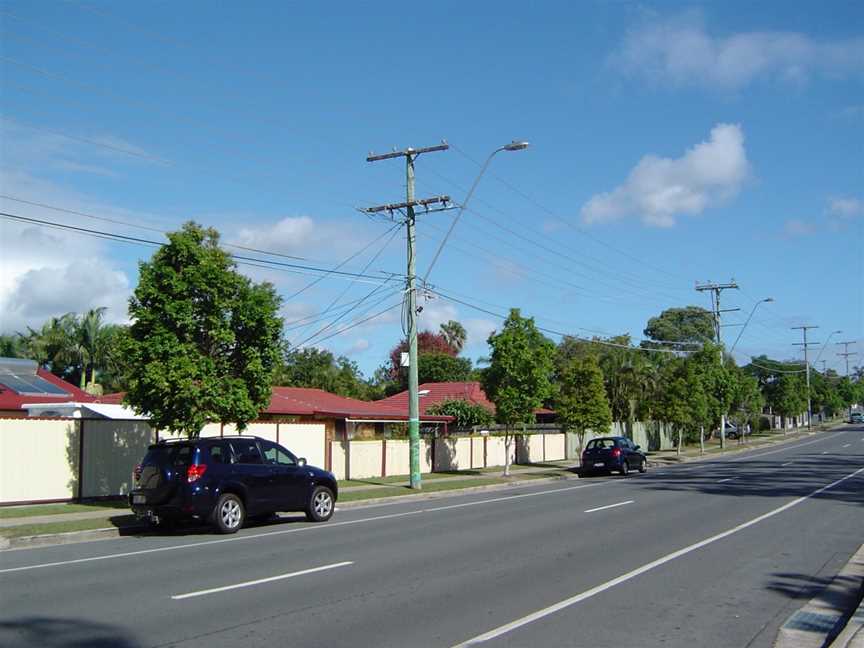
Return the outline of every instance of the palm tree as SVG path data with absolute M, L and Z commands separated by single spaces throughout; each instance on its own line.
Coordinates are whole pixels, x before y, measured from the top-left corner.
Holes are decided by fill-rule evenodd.
M 95 309 L 91 309 L 78 320 L 75 333 L 76 348 L 80 358 L 82 371 L 80 382 L 81 389 L 85 388 L 87 382 L 86 375 L 87 363 L 91 370 L 90 383 L 96 383 L 96 366 L 104 363 L 106 351 L 104 329 L 102 322 L 106 307 L 100 307 Z
M 440 331 L 448 345 L 458 354 L 463 348 L 467 337 L 467 333 L 463 326 L 457 321 L 452 320 L 440 325 Z

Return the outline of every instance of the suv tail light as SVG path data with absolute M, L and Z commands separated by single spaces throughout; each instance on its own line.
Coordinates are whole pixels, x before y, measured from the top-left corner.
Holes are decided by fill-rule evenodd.
M 195 465 L 190 465 L 187 470 L 187 482 L 190 483 L 197 481 L 201 477 L 203 476 L 207 468 L 207 464 L 199 464 Z
M 621 449 L 619 448 L 616 448 L 612 449 L 612 456 L 616 458 L 620 456 L 621 456 Z
M 137 482 L 140 480 L 142 472 L 142 464 L 138 464 L 134 467 L 133 471 L 134 481 Z

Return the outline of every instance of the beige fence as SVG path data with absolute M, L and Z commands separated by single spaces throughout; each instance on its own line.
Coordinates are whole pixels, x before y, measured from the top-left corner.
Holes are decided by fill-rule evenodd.
M 330 443 L 331 461 L 332 470 L 338 479 L 361 479 L 387 476 L 406 475 L 410 473 L 409 449 L 408 440 L 369 440 L 365 441 L 334 441 Z M 501 436 L 480 436 L 445 437 L 433 439 L 421 439 L 420 452 L 421 473 L 441 472 L 503 466 L 505 462 L 505 439 Z M 510 442 L 511 463 L 539 463 L 566 459 L 565 434 L 543 434 L 517 435 Z
M 143 458 L 148 446 L 156 440 L 157 434 L 145 422 L 112 420 L 15 418 L 0 420 L 0 505 L 8 504 L 83 499 L 124 495 L 131 489 L 133 467 Z M 323 424 L 274 423 L 252 423 L 243 434 L 252 434 L 278 442 L 313 465 L 325 467 L 326 455 L 325 429 Z M 206 427 L 202 436 L 217 436 L 237 433 L 232 427 L 215 424 Z

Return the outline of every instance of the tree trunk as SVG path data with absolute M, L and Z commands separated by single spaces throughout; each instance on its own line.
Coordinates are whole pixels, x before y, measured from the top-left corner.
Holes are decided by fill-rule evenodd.
M 508 478 L 510 475 L 510 448 L 512 437 L 509 426 L 505 430 L 505 466 L 503 476 Z
M 678 428 L 678 439 L 676 451 L 676 455 L 680 455 L 681 453 L 682 435 L 682 431 L 680 425 Z
M 700 454 L 704 456 L 704 426 L 700 426 Z

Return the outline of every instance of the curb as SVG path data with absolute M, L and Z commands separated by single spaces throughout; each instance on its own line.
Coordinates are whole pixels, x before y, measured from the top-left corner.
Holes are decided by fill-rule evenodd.
M 848 646 L 864 645 L 864 634 L 860 631 L 864 623 L 864 605 L 858 606 L 858 612 L 853 611 L 861 602 L 864 580 L 864 545 L 862 545 L 830 583 L 804 606 L 792 614 L 781 627 L 774 643 L 774 648 L 820 648 L 827 645 L 833 648 L 844 648 Z M 846 624 L 847 618 L 854 613 L 850 621 Z
M 578 475 L 568 476 L 563 475 L 558 477 L 531 479 L 524 479 L 501 484 L 494 484 L 456 489 L 438 491 L 413 495 L 400 495 L 359 500 L 349 502 L 337 503 L 337 508 L 341 510 L 394 504 L 405 501 L 422 501 L 456 495 L 464 493 L 468 494 L 478 492 L 504 490 L 527 485 L 549 483 L 559 481 L 579 480 Z
M 129 532 L 144 531 L 147 527 L 139 526 L 127 526 L 125 527 L 111 527 L 78 531 L 30 536 L 23 536 L 12 538 L 0 537 L 0 551 L 46 547 L 122 537 L 122 533 Z

